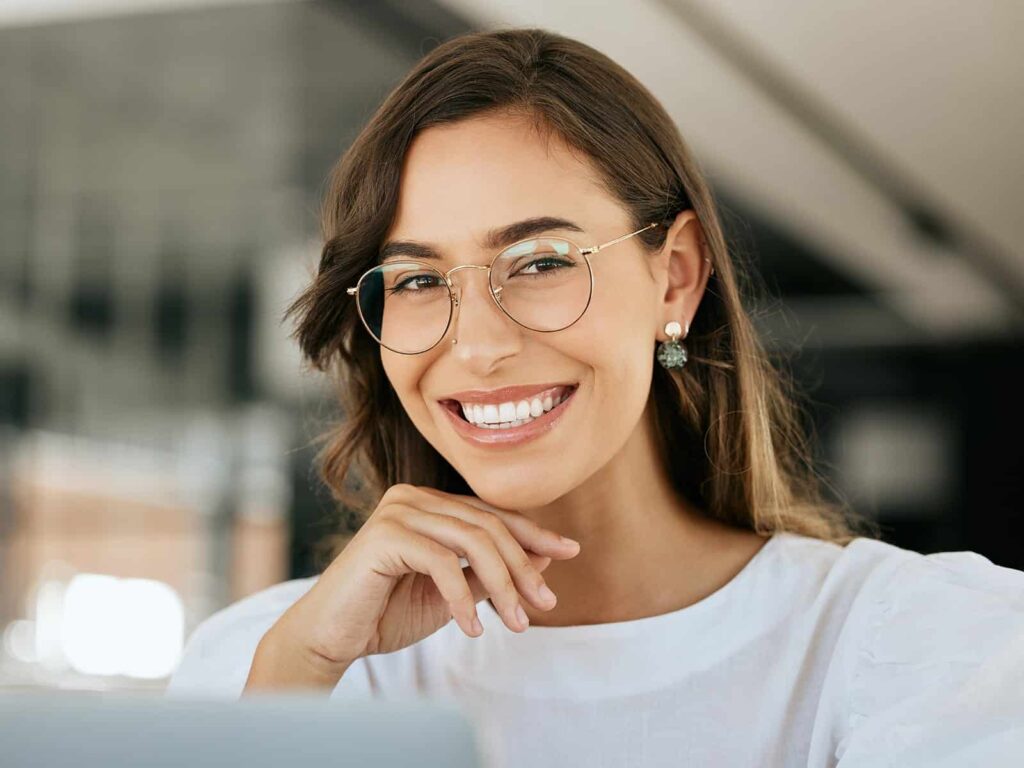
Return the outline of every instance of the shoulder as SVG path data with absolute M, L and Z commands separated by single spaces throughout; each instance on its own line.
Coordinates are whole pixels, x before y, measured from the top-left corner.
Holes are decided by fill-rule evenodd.
M 899 559 L 870 589 L 870 604 L 860 645 L 858 676 L 864 678 L 874 669 L 884 668 L 887 675 L 895 671 L 892 666 L 908 670 L 977 662 L 998 649 L 999 645 L 1021 630 L 1024 619 L 1024 572 L 996 565 L 982 555 L 969 551 L 943 552 L 926 555 L 901 549 Z
M 283 582 L 244 598 L 214 613 L 199 624 L 190 635 L 177 668 L 169 681 L 166 691 L 169 695 L 180 694 L 226 695 L 237 696 L 241 694 L 257 646 L 262 637 L 285 611 L 314 585 L 318 577 L 312 577 Z
M 855 624 L 863 618 L 868 606 L 899 569 L 922 555 L 874 539 L 858 538 L 844 545 L 790 532 L 775 533 L 766 547 L 759 570 L 770 583 L 771 591 L 792 610 L 808 610 L 816 614 L 828 614 L 836 624 L 845 625 L 849 632 Z
M 901 621 L 915 625 L 922 620 L 958 624 L 966 614 L 980 619 L 987 615 L 1004 617 L 1020 610 L 1024 572 L 996 565 L 982 555 L 971 551 L 943 552 L 927 555 L 878 540 L 859 537 L 843 545 L 791 533 L 779 533 L 770 565 L 805 587 L 819 602 L 825 595 L 842 596 L 848 610 L 847 623 L 868 635 L 860 639 L 868 643 L 894 633 Z
M 860 607 L 848 657 L 844 718 L 841 724 L 840 765 L 867 765 L 899 755 L 903 765 L 930 764 L 940 743 L 946 760 L 953 753 L 960 762 L 991 762 L 1005 746 L 998 739 L 1023 739 L 1023 732 L 998 736 L 1000 715 L 1022 724 L 1024 715 L 1024 572 L 996 565 L 979 553 L 964 551 L 922 554 L 867 539 L 854 541 L 862 556 L 883 555 L 862 588 Z
M 772 537 L 773 555 L 782 568 L 792 571 L 802 571 L 804 579 L 809 575 L 817 575 L 816 581 L 855 582 L 856 587 L 876 583 L 910 560 L 923 555 L 878 540 L 859 537 L 844 545 L 791 532 L 779 532 Z
M 873 597 L 873 608 L 863 639 L 858 673 L 863 678 L 879 668 L 890 674 L 901 666 L 908 671 L 929 666 L 936 672 L 961 664 L 972 664 L 983 660 L 1024 628 L 1024 572 L 996 565 L 977 552 L 961 551 L 922 555 L 915 553 L 879 585 Z

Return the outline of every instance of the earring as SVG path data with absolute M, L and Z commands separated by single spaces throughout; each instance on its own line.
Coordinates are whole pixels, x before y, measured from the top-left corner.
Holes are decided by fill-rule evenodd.
M 680 324 L 674 320 L 665 325 L 665 333 L 672 338 L 659 344 L 657 352 L 657 360 L 663 367 L 669 370 L 684 368 L 688 357 L 686 348 L 679 340 L 681 329 Z M 688 324 L 685 332 L 683 338 L 688 334 Z

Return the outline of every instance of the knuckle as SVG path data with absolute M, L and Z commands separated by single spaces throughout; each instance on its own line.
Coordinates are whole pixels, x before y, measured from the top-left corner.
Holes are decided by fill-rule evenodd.
M 514 582 L 510 575 L 507 573 L 501 578 L 501 591 L 511 598 L 513 598 L 518 602 L 519 595 Z
M 462 512 L 467 517 L 470 524 L 483 529 L 492 534 L 496 532 L 496 528 L 501 526 L 498 518 L 492 513 L 467 504 Z
M 498 517 L 489 512 L 481 510 L 476 510 L 474 507 L 474 511 L 470 513 L 473 521 L 473 524 L 484 530 L 490 535 L 494 537 L 500 536 L 504 531 L 505 527 Z
M 386 518 L 394 515 L 396 511 L 395 507 L 400 503 L 398 497 L 385 494 L 381 499 L 369 518 L 370 520 Z
M 389 500 L 393 500 L 406 497 L 412 488 L 412 486 L 406 483 L 398 483 L 389 487 L 385 492 L 382 498 L 388 498 Z
M 519 559 L 518 568 L 522 573 L 526 574 L 528 578 L 538 584 L 543 583 L 543 578 L 540 572 L 525 554 Z
M 401 524 L 404 518 L 408 517 L 416 509 L 407 500 L 403 499 L 393 498 L 385 505 L 381 505 L 378 509 L 378 517 Z
M 453 569 L 457 569 L 461 570 L 459 556 L 451 550 L 440 545 L 438 547 L 435 551 L 438 557 L 446 568 Z
M 374 530 L 377 538 L 387 541 L 391 546 L 408 542 L 410 531 L 397 520 L 390 518 L 380 519 L 375 525 Z
M 476 528 L 476 526 L 466 521 L 456 517 L 449 517 L 443 514 L 442 517 L 448 525 L 452 526 L 457 532 L 468 534 L 472 533 Z
M 466 531 L 467 536 L 474 546 L 481 548 L 490 548 L 493 546 L 491 538 L 489 534 L 478 527 L 470 525 Z

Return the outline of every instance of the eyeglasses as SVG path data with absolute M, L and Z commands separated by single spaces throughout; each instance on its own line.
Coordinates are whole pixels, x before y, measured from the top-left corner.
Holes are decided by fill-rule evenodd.
M 489 292 L 501 311 L 519 325 L 533 331 L 552 332 L 563 330 L 574 324 L 587 310 L 593 293 L 594 277 L 589 257 L 606 248 L 657 226 L 653 223 L 639 230 L 599 245 L 583 248 L 562 237 L 534 237 L 514 243 L 497 254 L 488 266 L 464 264 L 443 272 L 417 261 L 389 261 L 369 269 L 347 293 L 356 296 L 360 318 L 372 337 L 385 348 L 400 354 L 419 354 L 430 350 L 442 340 L 450 327 L 455 307 L 460 305 L 450 275 L 461 269 L 478 269 L 487 271 Z

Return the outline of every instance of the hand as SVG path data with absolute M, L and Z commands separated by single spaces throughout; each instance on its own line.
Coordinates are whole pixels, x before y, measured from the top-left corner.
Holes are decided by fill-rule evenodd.
M 541 596 L 545 582 L 541 573 L 553 559 L 568 559 L 578 554 L 580 547 L 518 513 L 493 507 L 476 497 L 448 493 L 425 487 L 399 484 L 388 489 L 372 514 L 307 593 L 289 608 L 267 634 L 276 634 L 276 646 L 297 649 L 341 670 L 362 656 L 396 651 L 434 633 L 454 618 L 467 636 L 476 637 L 477 602 L 489 597 L 510 630 L 520 632 L 527 628 L 516 615 L 522 599 L 541 610 L 551 610 L 557 600 Z M 465 557 L 470 564 L 463 569 L 458 558 Z

